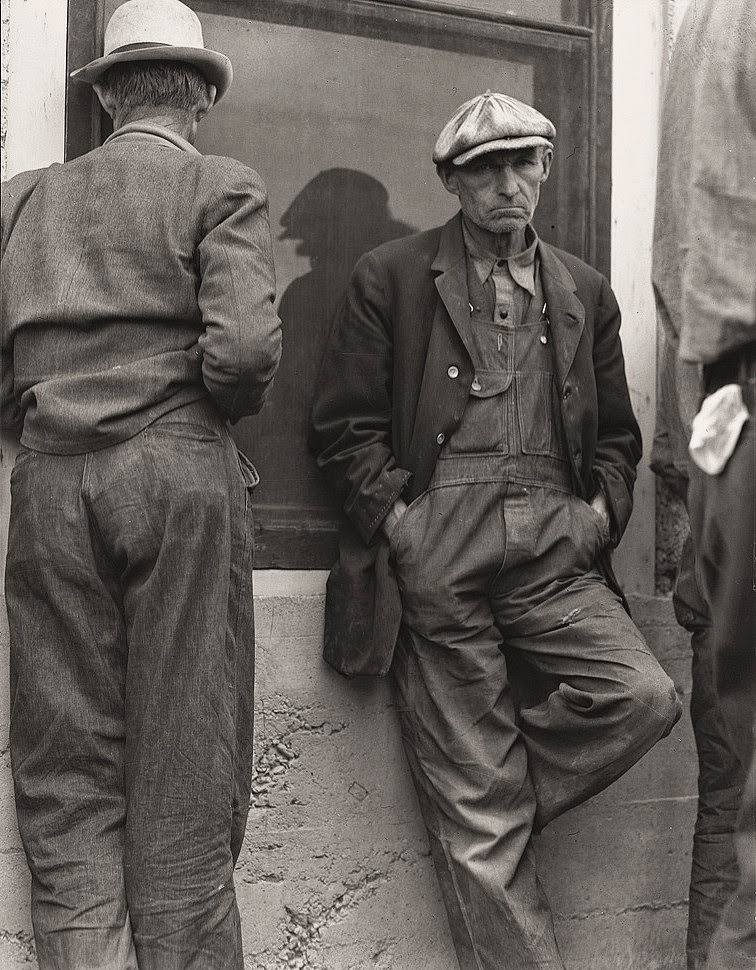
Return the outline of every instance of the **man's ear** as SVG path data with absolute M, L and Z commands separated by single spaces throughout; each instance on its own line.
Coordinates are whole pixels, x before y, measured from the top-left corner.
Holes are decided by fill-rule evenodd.
M 199 121 L 210 109 L 215 103 L 217 95 L 217 86 L 210 84 L 206 84 L 207 96 L 198 106 L 196 114 L 196 120 Z
M 545 182 L 549 177 L 553 156 L 553 151 L 549 148 L 544 148 L 542 159 L 543 171 L 541 179 L 541 183 Z
M 115 112 L 115 106 L 112 97 L 107 89 L 99 82 L 94 82 L 92 86 L 103 108 L 113 120 Z
M 459 196 L 459 182 L 457 173 L 452 166 L 443 165 L 438 171 L 439 176 L 446 190 L 452 194 Z

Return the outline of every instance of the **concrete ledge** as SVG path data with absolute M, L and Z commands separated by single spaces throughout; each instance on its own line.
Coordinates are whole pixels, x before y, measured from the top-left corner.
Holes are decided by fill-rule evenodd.
M 289 597 L 315 596 L 324 594 L 329 570 L 298 570 L 268 569 L 266 570 L 254 570 L 254 588 L 256 600 L 279 599 L 285 599 Z

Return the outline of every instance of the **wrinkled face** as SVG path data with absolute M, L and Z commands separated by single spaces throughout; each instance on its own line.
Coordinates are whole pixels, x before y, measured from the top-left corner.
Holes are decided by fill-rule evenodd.
M 538 203 L 541 185 L 548 178 L 553 153 L 549 148 L 537 146 L 522 149 L 493 151 L 479 156 L 464 166 L 447 168 L 440 172 L 441 179 L 449 192 L 458 196 L 463 214 L 477 226 L 497 234 L 516 232 L 523 229 L 532 218 Z

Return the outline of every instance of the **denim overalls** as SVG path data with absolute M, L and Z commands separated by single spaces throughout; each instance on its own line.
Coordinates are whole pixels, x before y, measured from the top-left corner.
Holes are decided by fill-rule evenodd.
M 534 295 L 520 306 L 497 307 L 468 257 L 469 323 L 459 332 L 476 368 L 462 423 L 442 447 L 429 488 L 407 508 L 392 543 L 404 619 L 393 667 L 405 746 L 420 800 L 462 970 L 562 969 L 550 912 L 535 873 L 530 833 L 608 784 L 672 727 L 678 707 L 669 681 L 670 703 L 658 711 L 658 666 L 615 593 L 609 589 L 594 562 L 607 537 L 601 516 L 572 491 L 553 369 L 548 311 L 536 266 Z

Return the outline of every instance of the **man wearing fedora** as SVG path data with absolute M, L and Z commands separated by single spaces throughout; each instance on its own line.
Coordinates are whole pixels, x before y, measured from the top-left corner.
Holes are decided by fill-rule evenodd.
M 265 188 L 257 174 L 233 159 L 201 155 L 193 146 L 199 120 L 228 89 L 233 73 L 225 55 L 205 49 L 199 19 L 179 0 L 130 0 L 116 9 L 105 30 L 105 55 L 72 74 L 94 87 L 115 128 L 102 147 L 66 164 L 20 174 L 2 187 L 2 423 L 20 432 L 21 446 L 11 477 L 12 501 L 6 580 L 11 642 L 11 755 L 19 828 L 31 871 L 34 935 L 40 970 L 210 970 L 243 970 L 240 923 L 232 876 L 246 824 L 251 776 L 254 648 L 251 575 L 253 543 L 250 496 L 257 474 L 229 437 L 228 424 L 259 410 L 279 362 L 281 326 L 273 308 L 274 280 Z
M 641 443 L 627 388 L 619 333 L 620 313 L 607 280 L 580 260 L 540 241 L 530 223 L 552 163 L 554 126 L 541 112 L 506 95 L 488 92 L 461 105 L 441 132 L 433 156 L 442 185 L 459 199 L 461 211 L 444 226 L 382 245 L 358 261 L 326 351 L 312 413 L 312 443 L 347 512 L 338 561 L 328 578 L 325 659 L 345 674 L 393 672 L 405 748 L 426 824 L 460 966 L 464 970 L 563 969 L 548 905 L 535 872 L 531 836 L 556 816 L 606 787 L 671 730 L 681 711 L 676 692 L 629 617 L 608 560 L 628 522 Z

